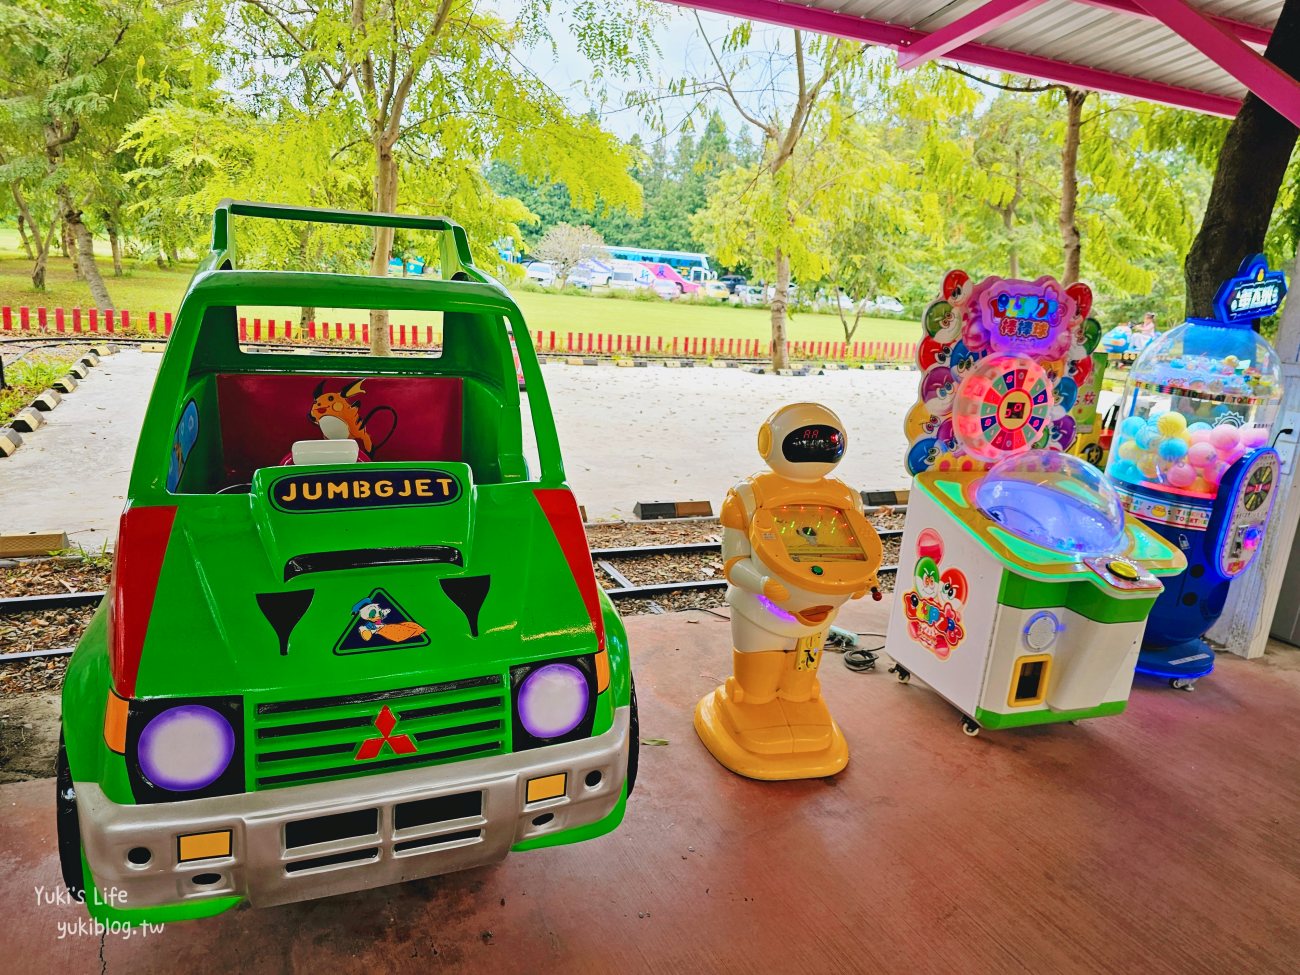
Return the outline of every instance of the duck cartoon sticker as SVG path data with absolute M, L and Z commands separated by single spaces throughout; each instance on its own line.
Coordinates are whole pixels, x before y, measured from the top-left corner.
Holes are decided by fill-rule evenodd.
M 385 590 L 378 588 L 353 605 L 351 619 L 335 649 L 335 653 L 343 654 L 391 649 L 398 644 L 404 647 L 426 646 L 430 642 L 425 628 L 410 617 Z
M 322 380 L 316 387 L 308 414 L 309 420 L 320 429 L 324 438 L 333 440 L 352 439 L 356 441 L 365 459 L 373 459 L 376 452 L 392 437 L 397 425 L 397 414 L 390 406 L 377 406 L 363 416 L 360 397 L 365 393 L 363 384 L 366 380 L 343 380 L 339 390 L 326 390 L 330 380 Z M 373 421 L 379 415 L 387 416 L 386 431 L 378 440 L 372 431 L 381 425 Z
M 934 529 L 926 528 L 919 534 L 916 545 L 917 559 L 914 568 L 914 588 L 904 594 L 903 600 L 905 616 L 912 639 L 924 646 L 941 660 L 946 660 L 965 636 L 961 613 L 968 595 L 967 580 L 961 571 L 953 567 L 944 570 L 940 568 L 944 548 L 941 536 Z

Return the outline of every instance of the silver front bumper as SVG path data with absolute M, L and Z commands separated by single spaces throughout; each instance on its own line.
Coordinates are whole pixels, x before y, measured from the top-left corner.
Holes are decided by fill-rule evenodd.
M 75 783 L 83 847 L 97 888 L 114 893 L 116 907 L 130 909 L 240 895 L 256 906 L 279 904 L 393 884 L 500 861 L 516 843 L 596 822 L 611 814 L 623 792 L 629 745 L 630 710 L 620 707 L 610 730 L 598 737 L 516 753 L 432 767 L 215 798 L 137 806 L 113 804 L 95 783 Z M 341 817 L 329 823 L 348 822 L 348 812 L 378 824 L 360 834 L 289 847 L 290 831 L 300 839 L 319 817 Z M 222 830 L 232 831 L 231 855 L 179 863 L 179 837 Z M 433 799 L 481 795 L 480 813 L 401 827 L 396 820 L 429 818 L 412 812 L 439 806 Z M 527 803 L 528 781 L 563 773 L 567 776 L 564 796 Z M 133 864 L 130 854 L 142 848 L 150 853 L 147 864 Z M 597 772 L 599 783 L 586 784 Z

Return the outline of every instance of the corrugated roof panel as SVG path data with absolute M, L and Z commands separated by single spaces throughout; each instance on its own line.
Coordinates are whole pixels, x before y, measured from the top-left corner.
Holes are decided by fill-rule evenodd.
M 1158 21 L 1082 0 L 1049 0 L 974 41 L 979 45 L 1048 59 L 1059 63 L 1151 81 L 1232 99 L 1243 98 L 1246 88 L 1194 47 Z M 931 33 L 982 7 L 986 0 L 781 0 L 788 5 L 810 7 Z M 1284 0 L 1190 0 L 1197 10 L 1269 29 L 1277 21 Z
M 1239 98 L 1246 94 L 1243 86 L 1171 30 L 1159 23 L 1062 0 L 1054 0 L 980 39 L 982 43 L 1174 85 Z

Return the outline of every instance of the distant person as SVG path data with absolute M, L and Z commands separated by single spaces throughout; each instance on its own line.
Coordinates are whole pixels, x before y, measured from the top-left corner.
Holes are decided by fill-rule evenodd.
M 1144 314 L 1142 322 L 1135 327 L 1130 346 L 1131 351 L 1141 351 L 1155 338 L 1156 329 L 1155 313 L 1149 311 Z

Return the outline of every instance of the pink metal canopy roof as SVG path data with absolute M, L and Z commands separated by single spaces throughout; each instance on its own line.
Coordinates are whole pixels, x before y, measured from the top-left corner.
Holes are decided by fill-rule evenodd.
M 1300 127 L 1300 82 L 1261 57 L 1284 3 L 1278 0 L 907 0 L 667 0 L 678 5 L 848 38 L 898 50 L 900 67 L 909 68 L 935 58 L 1067 84 L 1074 87 L 1114 93 L 1218 115 L 1234 116 L 1246 92 L 1251 90 Z

